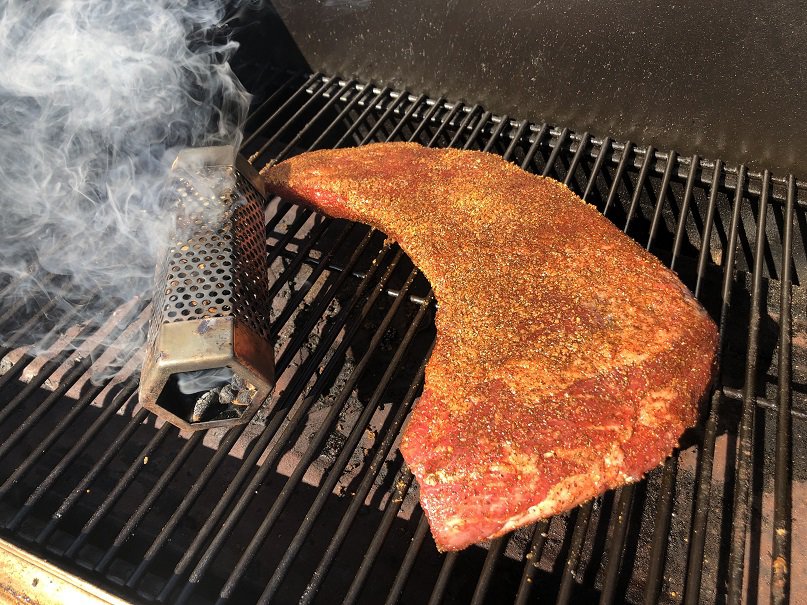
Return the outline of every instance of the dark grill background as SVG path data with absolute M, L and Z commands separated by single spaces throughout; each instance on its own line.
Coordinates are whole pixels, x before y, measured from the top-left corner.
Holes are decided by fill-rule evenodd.
M 748 603 L 769 601 L 771 551 L 791 563 L 794 589 L 803 581 L 805 562 L 801 549 L 807 528 L 791 521 L 790 500 L 803 515 L 807 469 L 803 437 L 807 412 L 805 294 L 799 283 L 807 270 L 805 195 L 790 176 L 752 173 L 714 161 L 491 114 L 485 108 L 448 103 L 316 74 L 305 76 L 278 72 L 269 75 L 250 121 L 243 151 L 257 167 L 308 149 L 397 140 L 496 152 L 534 172 L 558 178 L 598 207 L 615 224 L 677 271 L 721 326 L 720 389 L 705 403 L 700 424 L 682 437 L 682 450 L 640 483 L 608 494 L 569 513 L 458 554 L 438 555 L 416 500 L 416 488 L 395 447 L 399 430 L 419 390 L 434 331 L 430 287 L 398 248 L 367 227 L 329 219 L 274 198 L 268 207 L 266 232 L 279 384 L 269 402 L 245 428 L 183 435 L 136 407 L 136 358 L 112 381 L 93 386 L 86 377 L 105 361 L 91 337 L 97 329 L 136 330 L 148 319 L 146 303 L 134 300 L 113 316 L 69 333 L 81 356 L 58 345 L 50 361 L 10 352 L 0 369 L 0 522 L 3 536 L 127 597 L 144 602 L 296 602 L 301 596 L 319 602 L 548 602 L 710 603 L 744 596 Z M 44 307 L 29 319 L 71 327 L 71 317 Z M 21 308 L 3 309 L 0 321 L 20 323 Z M 791 602 L 807 598 L 801 587 Z

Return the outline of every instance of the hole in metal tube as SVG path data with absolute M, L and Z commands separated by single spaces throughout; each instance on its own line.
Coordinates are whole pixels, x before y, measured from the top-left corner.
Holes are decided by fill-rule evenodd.
M 176 373 L 171 375 L 158 399 L 158 404 L 173 413 L 192 422 L 204 422 L 239 418 L 246 411 L 256 395 L 256 387 L 242 378 L 229 367 L 221 367 Z

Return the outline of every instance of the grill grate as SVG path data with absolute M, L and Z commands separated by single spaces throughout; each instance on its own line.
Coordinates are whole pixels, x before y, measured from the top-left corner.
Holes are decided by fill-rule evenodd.
M 803 436 L 807 417 L 807 316 L 807 295 L 800 285 L 807 269 L 805 191 L 793 177 L 778 178 L 702 159 L 494 115 L 480 107 L 431 99 L 316 74 L 304 77 L 278 73 L 269 78 L 264 102 L 253 112 L 243 150 L 257 168 L 306 149 L 398 140 L 493 151 L 531 171 L 561 179 L 677 272 L 720 323 L 722 369 L 719 388 L 705 407 L 700 425 L 685 435 L 682 449 L 643 482 L 607 494 L 571 512 L 460 553 L 437 554 L 415 495 L 416 488 L 395 447 L 401 425 L 418 394 L 433 338 L 434 301 L 427 282 L 395 245 L 368 227 L 329 219 L 275 198 L 268 204 L 266 229 L 271 309 L 268 333 L 276 343 L 276 385 L 268 417 L 262 409 L 244 426 L 185 434 L 136 407 L 135 357 L 113 379 L 94 386 L 86 380 L 106 353 L 92 338 L 98 330 L 111 330 L 118 341 L 147 322 L 145 303 L 132 301 L 113 318 L 70 330 L 47 354 L 35 358 L 7 347 L 0 384 L 0 520 L 2 536 L 126 597 L 143 602 L 424 602 L 691 603 L 769 599 L 781 604 L 803 582 L 805 525 L 790 521 L 802 514 L 807 466 Z M 26 322 L 51 322 L 51 308 L 43 307 Z M 57 319 L 55 334 L 72 326 L 70 312 Z M 7 323 L 21 311 L 13 307 L 0 318 Z M 78 362 L 66 342 L 84 352 Z

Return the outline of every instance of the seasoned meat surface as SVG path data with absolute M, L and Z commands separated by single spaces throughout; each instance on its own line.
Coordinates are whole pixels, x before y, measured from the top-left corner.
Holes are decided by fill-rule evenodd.
M 714 323 L 673 273 L 613 226 L 598 211 L 555 180 L 532 175 L 494 155 L 482 152 L 427 148 L 410 143 L 385 143 L 356 148 L 306 153 L 264 170 L 263 175 L 275 193 L 313 206 L 329 215 L 371 224 L 396 240 L 431 282 L 438 301 L 436 346 L 428 363 L 423 394 L 413 410 L 399 448 L 418 481 L 422 506 L 440 550 L 456 550 L 568 509 L 605 491 L 638 479 L 670 454 L 683 430 L 695 422 L 698 403 L 711 383 L 717 336 Z

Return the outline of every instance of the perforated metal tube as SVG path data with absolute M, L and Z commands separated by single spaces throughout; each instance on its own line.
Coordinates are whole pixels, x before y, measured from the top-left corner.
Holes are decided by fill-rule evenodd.
M 231 426 L 245 422 L 269 394 L 274 380 L 273 351 L 268 334 L 267 275 L 264 229 L 264 193 L 262 181 L 253 168 L 229 146 L 185 150 L 174 163 L 174 180 L 169 195 L 175 198 L 176 226 L 169 248 L 157 270 L 153 312 L 140 386 L 140 402 L 144 407 L 181 428 L 193 430 L 218 426 Z M 216 370 L 225 377 L 214 383 Z

